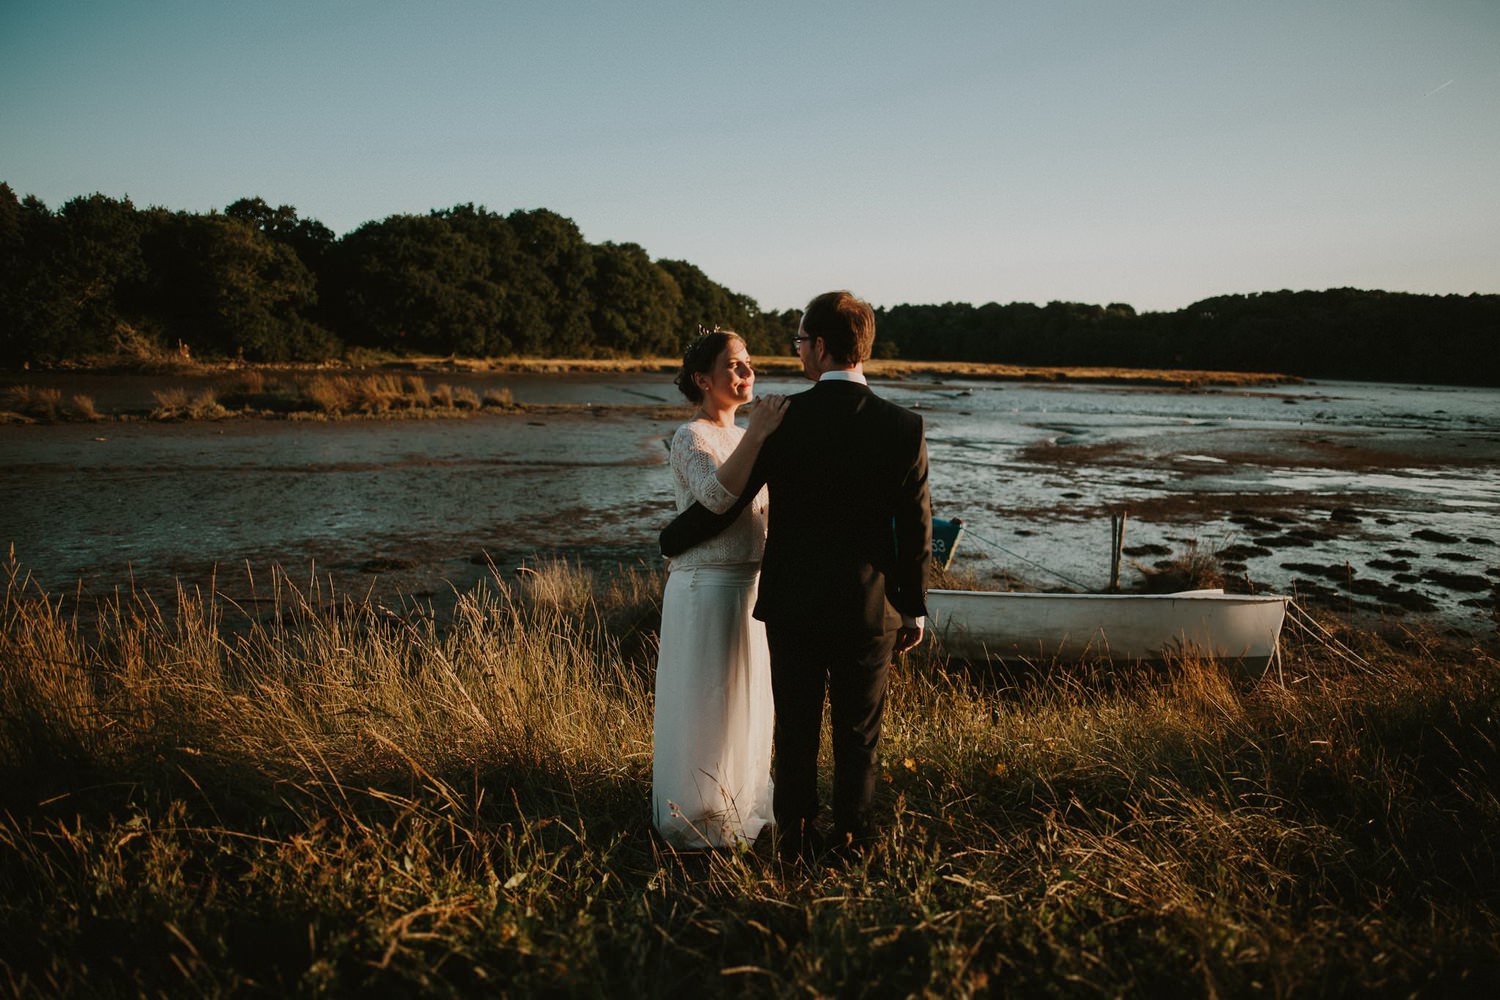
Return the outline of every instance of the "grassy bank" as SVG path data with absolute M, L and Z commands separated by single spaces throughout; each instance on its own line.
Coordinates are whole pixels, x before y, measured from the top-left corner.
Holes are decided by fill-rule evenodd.
M 785 869 L 762 847 L 740 855 L 673 856 L 649 832 L 651 672 L 660 577 L 634 568 L 596 575 L 554 563 L 466 594 L 442 627 L 420 609 L 372 606 L 273 577 L 242 607 L 187 589 L 162 604 L 124 591 L 85 628 L 66 596 L 40 594 L 11 566 L 0 617 L 0 983 L 13 993 L 486 992 L 964 995 L 979 992 L 1240 995 L 1471 992 L 1500 981 L 1500 668 L 1491 652 L 1404 633 L 1382 638 L 1325 622 L 1359 659 L 1293 634 L 1287 638 L 1284 684 L 1237 685 L 1215 665 L 1191 660 L 1154 673 L 1077 668 L 1010 680 L 972 676 L 926 649 L 896 672 L 883 749 L 882 847 L 873 860 L 844 868 Z
M 118 365 L 74 366 L 68 370 L 93 373 L 146 374 L 162 381 L 191 377 L 192 386 L 169 386 L 152 391 L 153 406 L 104 409 L 89 395 L 53 385 L 32 384 L 26 374 L 13 375 L 11 384 L 0 389 L 0 423 L 219 420 L 233 418 L 335 419 L 459 417 L 519 409 L 508 387 L 494 386 L 483 390 L 436 380 L 443 373 L 468 375 L 669 374 L 678 368 L 674 359 L 472 359 L 412 358 L 378 360 L 359 367 L 315 366 L 243 367 L 185 362 L 173 369 L 120 369 Z M 873 360 L 865 368 L 875 379 L 907 378 L 1104 383 L 1166 387 L 1187 390 L 1209 386 L 1269 386 L 1298 380 L 1275 374 L 1106 368 L 1041 368 L 991 364 Z M 761 372 L 788 375 L 801 370 L 795 357 L 756 358 Z
M 170 386 L 152 391 L 154 406 L 107 409 L 98 405 L 92 396 L 55 385 L 34 384 L 29 373 L 12 373 L 9 385 L 0 387 L 0 423 L 218 420 L 232 418 L 275 418 L 302 419 L 459 417 L 518 409 L 508 387 L 498 386 L 482 390 L 435 380 L 444 373 L 475 376 L 651 373 L 665 377 L 678 368 L 674 359 L 466 359 L 412 358 L 379 360 L 355 366 L 243 366 L 185 363 L 171 369 L 135 369 L 113 365 L 74 365 L 67 370 L 100 374 L 148 375 L 165 382 L 177 377 L 191 380 L 192 386 Z M 1301 380 L 1274 374 L 1149 369 L 1032 367 L 977 363 L 871 360 L 865 369 L 875 379 L 952 379 L 1000 381 L 1067 382 L 1152 386 L 1189 390 L 1210 386 L 1272 386 Z M 756 358 L 762 374 L 791 375 L 801 370 L 795 357 Z M 58 382 L 57 370 L 47 372 L 50 382 Z
M 1192 388 L 1204 386 L 1262 386 L 1302 382 L 1299 378 L 1277 373 L 1137 368 L 1105 366 L 1034 366 L 979 362 L 906 360 L 874 358 L 864 363 L 864 370 L 873 377 L 890 379 L 916 377 L 1006 381 L 1047 381 L 1134 384 Z M 492 358 L 461 361 L 432 358 L 404 362 L 437 370 L 537 374 L 560 373 L 618 373 L 641 372 L 671 373 L 677 371 L 681 359 L 669 358 L 619 359 L 570 359 Z M 755 367 L 762 372 L 795 373 L 802 371 L 796 356 L 755 356 Z
M 248 364 L 243 361 L 200 359 L 176 352 L 142 352 L 97 356 L 37 370 L 160 375 L 233 373 L 251 370 L 275 374 L 297 374 L 354 371 L 363 373 L 580 374 L 674 373 L 682 360 L 676 357 L 555 358 L 520 356 L 470 357 L 398 354 L 354 348 L 341 359 L 319 363 Z M 915 376 L 1014 381 L 1068 381 L 1149 384 L 1190 387 L 1209 385 L 1269 385 L 1301 382 L 1302 378 L 1280 373 L 1182 369 L 1135 368 L 1110 366 L 1018 365 L 986 362 L 938 361 L 873 358 L 865 363 L 866 371 L 881 379 Z M 759 355 L 753 361 L 761 371 L 800 372 L 800 360 L 790 352 L 784 355 Z
M 462 416 L 485 411 L 500 412 L 518 409 L 507 387 L 487 388 L 482 395 L 469 387 L 440 382 L 433 384 L 419 374 L 343 374 L 328 372 L 270 374 L 256 369 L 229 374 L 207 387 L 167 387 L 152 391 L 154 405 L 148 409 L 130 408 L 109 412 L 100 409 L 90 395 L 64 392 L 61 388 L 14 384 L 0 394 L 0 422 L 151 420 L 162 421 L 217 420 L 235 417 L 318 419 L 353 417 L 429 417 Z

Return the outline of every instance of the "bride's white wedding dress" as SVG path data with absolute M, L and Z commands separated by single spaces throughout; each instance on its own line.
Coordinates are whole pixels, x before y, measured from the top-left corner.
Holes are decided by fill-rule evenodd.
M 774 713 L 764 625 L 751 616 L 766 532 L 767 501 L 763 490 L 733 525 L 713 539 L 671 560 L 663 600 L 653 728 L 653 821 L 669 844 L 684 848 L 727 847 L 753 840 L 772 820 L 771 751 Z M 737 499 L 722 488 L 714 474 L 742 437 L 744 430 L 695 419 L 677 430 L 670 449 L 678 511 L 696 501 L 719 513 Z

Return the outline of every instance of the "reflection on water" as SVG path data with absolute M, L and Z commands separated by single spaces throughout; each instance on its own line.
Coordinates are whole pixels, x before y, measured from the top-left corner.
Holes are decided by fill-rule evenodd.
M 670 513 L 671 495 L 662 442 L 681 418 L 667 376 L 459 376 L 440 379 L 482 390 L 506 386 L 520 402 L 580 404 L 569 413 L 487 415 L 455 420 L 61 424 L 0 427 L 0 520 L 19 557 L 48 588 L 111 587 L 132 570 L 138 580 L 158 581 L 251 563 L 317 564 L 357 589 L 371 584 L 432 593 L 473 582 L 489 556 L 506 563 L 540 552 L 616 552 L 626 559 L 652 558 L 655 534 Z M 1280 589 L 1297 577 L 1284 561 L 1347 563 L 1375 579 L 1395 580 L 1365 565 L 1396 546 L 1452 565 L 1496 580 L 1495 514 L 1500 513 L 1500 391 L 1329 383 L 1256 390 L 1181 390 L 929 379 L 877 384 L 880 393 L 925 414 L 935 509 L 970 525 L 958 562 L 983 576 L 1005 569 L 1043 586 L 1053 582 L 1033 562 L 1096 587 L 1106 582 L 1110 509 L 1132 510 L 1127 545 L 1243 542 L 1247 516 L 1274 509 L 1322 532 L 1312 544 L 1245 559 L 1250 577 Z M 116 377 L 86 390 L 99 398 L 149 397 L 152 380 Z M 1407 582 L 1446 607 L 1463 596 L 1421 579 Z M 764 378 L 761 391 L 798 391 L 802 381 Z M 1453 542 L 1413 539 L 1423 529 Z M 1482 624 L 1484 608 L 1463 613 Z

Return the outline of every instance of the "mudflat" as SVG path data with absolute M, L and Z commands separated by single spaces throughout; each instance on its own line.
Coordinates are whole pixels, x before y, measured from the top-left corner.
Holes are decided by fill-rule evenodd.
M 874 380 L 877 391 L 925 415 L 935 513 L 966 520 L 955 569 L 978 586 L 1101 590 L 1107 581 L 1110 513 L 1127 511 L 1125 587 L 1143 587 L 1188 549 L 1214 556 L 1230 588 L 1284 592 L 1372 616 L 1425 615 L 1470 632 L 1493 631 L 1500 560 L 1493 527 L 1500 512 L 1500 390 L 1331 383 L 1186 387 L 977 379 L 914 373 Z M 52 591 L 106 592 L 129 581 L 170 594 L 177 581 L 251 597 L 245 578 L 279 564 L 297 577 L 370 599 L 443 602 L 491 572 L 510 574 L 524 562 L 557 557 L 595 564 L 656 562 L 654 537 L 673 511 L 664 440 L 690 413 L 661 372 L 633 371 L 574 374 L 473 374 L 475 392 L 506 390 L 511 405 L 448 413 L 468 419 L 384 420 L 149 420 L 27 423 L 0 427 L 0 508 L 18 559 Z M 158 391 L 129 377 L 93 375 L 122 399 Z M 763 372 L 761 391 L 796 391 L 806 385 L 792 372 Z

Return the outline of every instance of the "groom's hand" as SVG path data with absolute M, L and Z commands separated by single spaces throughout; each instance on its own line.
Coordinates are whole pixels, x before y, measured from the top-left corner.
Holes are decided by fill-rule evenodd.
M 714 537 L 733 524 L 753 499 L 753 495 L 745 494 L 724 512 L 716 514 L 696 501 L 677 516 L 659 535 L 659 544 L 662 554 L 669 558 L 677 556 L 691 548 Z
M 902 625 L 897 632 L 895 650 L 896 654 L 902 654 L 918 645 L 923 640 L 924 630 L 921 624 L 911 625 L 912 626 Z

